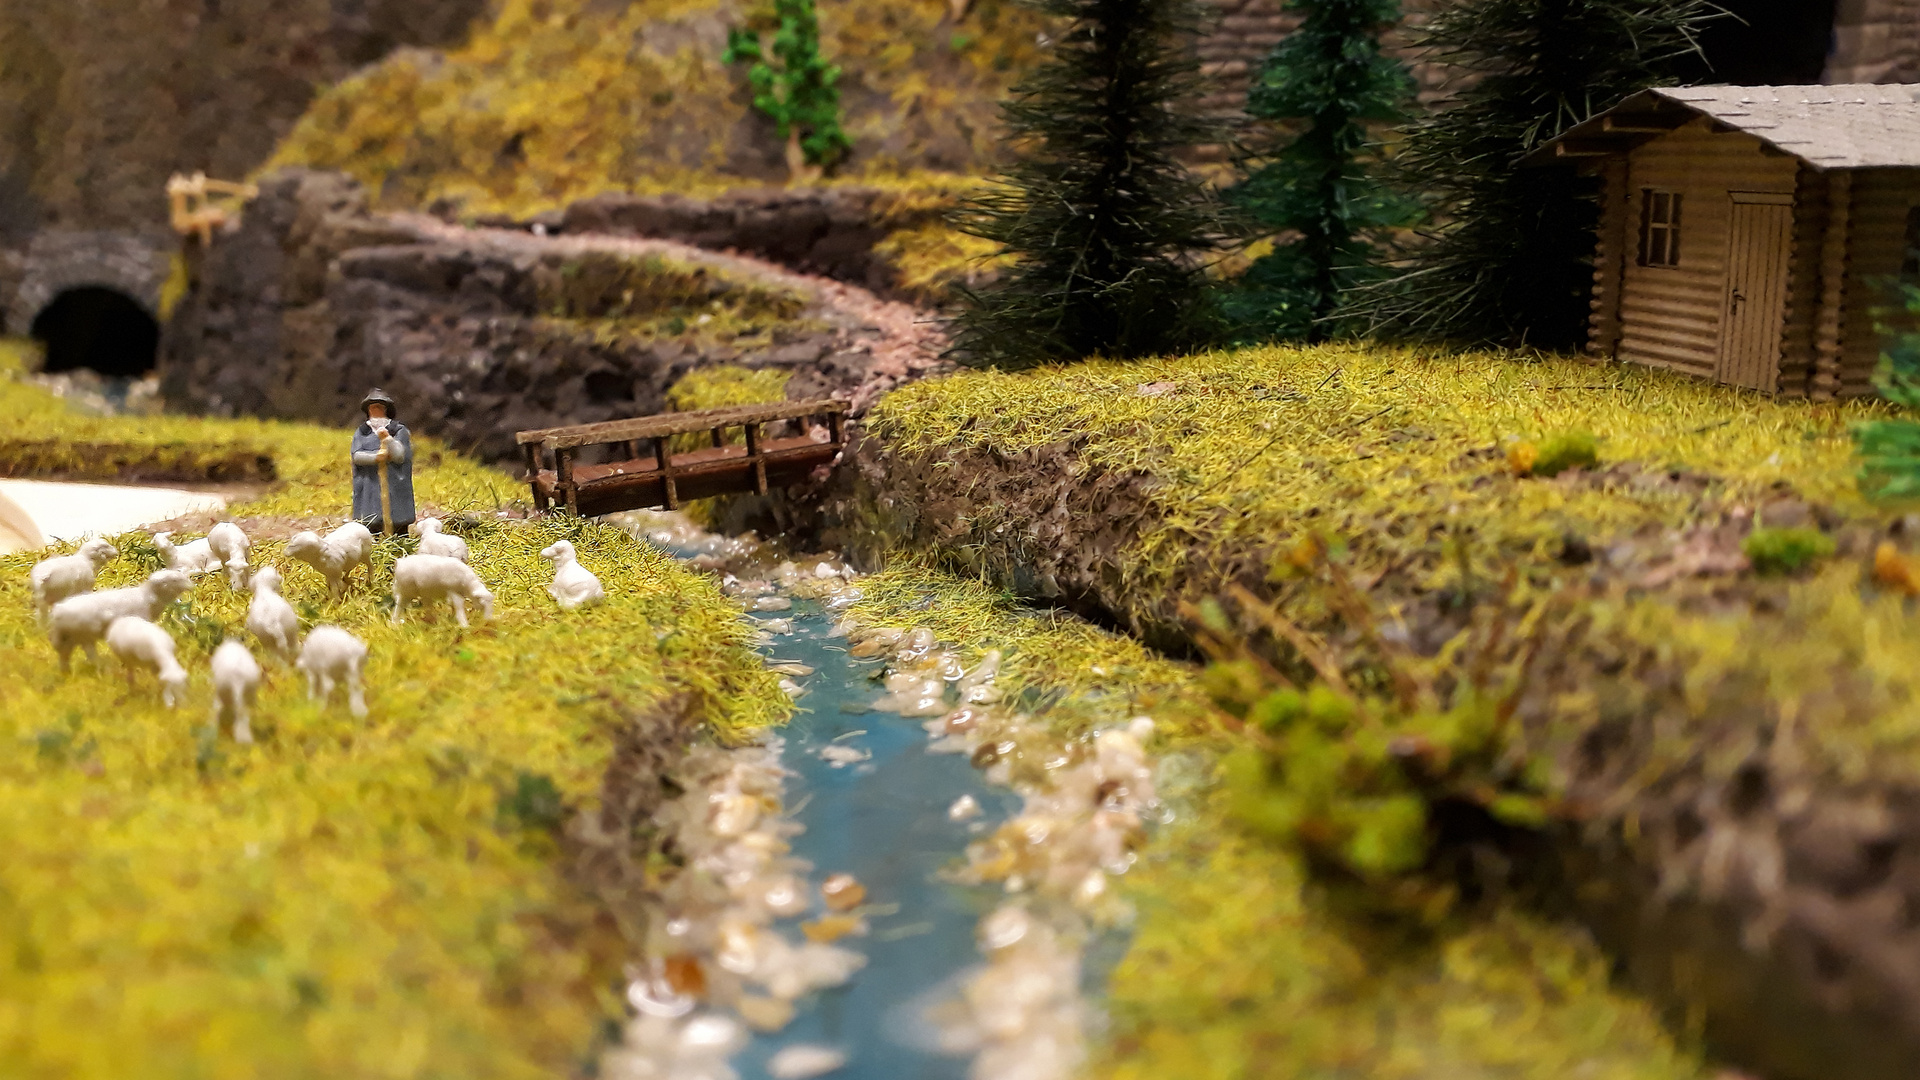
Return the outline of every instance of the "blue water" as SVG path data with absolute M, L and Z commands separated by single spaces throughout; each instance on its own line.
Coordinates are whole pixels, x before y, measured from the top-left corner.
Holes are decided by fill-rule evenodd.
M 771 658 L 815 667 L 815 674 L 794 679 L 809 691 L 798 700 L 799 713 L 785 730 L 786 807 L 806 831 L 792 840 L 795 854 L 815 864 L 814 884 L 834 873 L 850 873 L 865 886 L 867 905 L 899 905 L 896 914 L 870 916 L 871 933 L 836 943 L 866 955 L 867 963 L 848 984 L 802 1002 L 796 1019 L 779 1033 L 757 1036 L 733 1063 L 746 1080 L 764 1080 L 766 1059 L 781 1046 L 802 1042 L 832 1046 L 849 1054 L 847 1067 L 831 1074 L 834 1080 L 958 1080 L 966 1074 L 968 1060 L 938 1054 L 920 1013 L 958 974 L 979 961 L 973 927 L 1000 896 L 997 888 L 969 888 L 941 881 L 940 872 L 962 856 L 973 823 L 949 821 L 947 809 L 960 795 L 973 794 L 985 812 L 973 822 L 1005 820 L 1020 807 L 1017 794 L 985 784 L 963 754 L 931 754 L 921 721 L 866 709 L 883 691 L 871 681 L 880 661 L 851 659 L 844 638 L 827 638 L 831 621 L 816 602 L 795 601 L 792 635 L 776 635 L 763 651 Z M 835 740 L 873 753 L 870 761 L 833 768 L 818 752 Z M 791 938 L 800 936 L 790 921 L 782 926 Z

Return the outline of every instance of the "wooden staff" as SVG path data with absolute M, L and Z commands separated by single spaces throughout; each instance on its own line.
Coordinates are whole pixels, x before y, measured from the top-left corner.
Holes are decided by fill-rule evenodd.
M 391 501 L 389 485 L 388 468 L 389 453 L 385 445 L 390 436 L 385 429 L 381 429 L 379 435 L 382 446 L 377 456 L 376 467 L 379 484 L 383 533 L 391 537 L 394 533 L 391 511 Z

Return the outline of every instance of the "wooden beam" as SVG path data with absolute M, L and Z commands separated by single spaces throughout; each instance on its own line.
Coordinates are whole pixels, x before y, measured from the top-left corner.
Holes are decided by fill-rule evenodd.
M 570 448 L 556 451 L 556 487 L 563 496 L 569 514 L 578 516 L 577 488 L 572 475 L 573 452 Z
M 1685 125 L 1695 118 L 1692 113 L 1623 113 L 1606 115 L 1601 118 L 1601 129 L 1607 133 L 1640 134 L 1659 134 L 1669 132 Z
M 668 446 L 668 438 L 664 436 L 653 438 L 653 449 L 658 471 L 663 482 L 666 509 L 670 511 L 678 510 L 678 498 Z
M 765 456 L 760 449 L 759 423 L 747 423 L 745 427 L 745 436 L 748 458 L 752 463 L 755 487 L 755 493 L 765 496 L 769 490 L 765 465 Z
M 1828 214 L 1820 258 L 1821 294 L 1816 316 L 1813 372 L 1809 382 L 1809 398 L 1818 401 L 1831 401 L 1841 389 L 1841 366 L 1844 349 L 1844 324 L 1845 288 L 1851 242 L 1851 171 L 1835 169 L 1829 172 L 1827 180 Z
M 1630 148 L 1619 143 L 1569 139 L 1556 143 L 1554 149 L 1555 156 L 1559 158 L 1582 158 L 1611 156 L 1624 153 Z
M 523 445 L 532 442 L 542 443 L 550 449 L 654 438 L 658 436 L 708 431 L 717 426 L 736 426 L 751 422 L 761 423 L 846 412 L 850 407 L 847 402 L 833 399 L 818 399 L 770 405 L 745 406 L 608 421 L 598 423 L 516 432 L 516 440 Z

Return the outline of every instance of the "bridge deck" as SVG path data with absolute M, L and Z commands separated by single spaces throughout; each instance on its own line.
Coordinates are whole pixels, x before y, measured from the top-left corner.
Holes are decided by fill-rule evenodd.
M 835 462 L 844 446 L 845 401 L 823 399 L 764 406 L 731 407 L 517 432 L 516 439 L 525 454 L 529 484 L 536 507 L 543 511 L 557 506 L 572 514 L 592 516 L 623 510 L 659 507 L 676 510 L 683 500 L 724 494 L 758 492 L 803 481 L 815 468 Z M 675 453 L 669 449 L 673 435 L 709 434 L 712 446 Z M 590 464 L 576 461 L 583 449 L 610 446 L 613 460 Z M 765 439 L 760 429 L 773 423 L 797 428 L 797 433 Z M 736 427 L 744 430 L 744 446 L 728 443 L 728 430 Z M 817 425 L 825 426 L 827 439 L 819 442 L 814 434 Z

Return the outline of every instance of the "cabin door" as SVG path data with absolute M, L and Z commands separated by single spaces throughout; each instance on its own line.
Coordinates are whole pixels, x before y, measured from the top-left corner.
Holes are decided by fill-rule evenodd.
M 1732 198 L 1728 259 L 1728 280 L 1716 377 L 1720 381 L 1773 393 L 1776 387 L 1780 358 L 1791 247 L 1792 195 L 1734 192 Z

